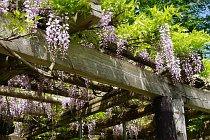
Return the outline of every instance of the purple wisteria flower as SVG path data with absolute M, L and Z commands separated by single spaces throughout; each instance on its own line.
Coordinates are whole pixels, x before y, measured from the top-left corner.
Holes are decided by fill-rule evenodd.
M 191 55 L 189 56 L 184 58 L 181 62 L 184 73 L 184 77 L 185 75 L 184 80 L 186 82 L 192 82 L 194 77 L 192 77 L 196 74 L 199 74 L 201 71 L 203 67 L 203 64 L 201 60 L 202 60 L 201 56 L 198 54 L 193 52 L 189 54 Z
M 91 122 L 87 122 L 86 124 L 88 128 L 88 138 L 91 140 L 92 140 L 94 136 L 94 132 L 96 124 L 96 120 L 94 118 Z
M 182 60 L 182 67 L 185 73 L 186 78 L 185 79 L 186 82 L 188 82 L 192 81 L 192 77 L 194 73 L 193 74 L 193 69 L 191 64 L 189 58 Z
M 155 58 L 155 63 L 156 67 L 155 71 L 157 75 L 159 75 L 163 72 L 164 68 L 163 55 L 159 53 L 158 53 Z
M 69 24 L 67 23 L 63 23 L 64 21 L 62 18 L 51 13 L 49 16 L 50 17 L 47 23 L 46 34 L 46 39 L 48 43 L 48 49 L 51 55 L 52 60 L 54 60 L 56 58 L 57 54 L 57 52 L 60 52 L 64 58 L 65 54 L 66 55 L 69 45 L 70 40 L 69 39 L 70 37 L 68 32 L 69 28 Z M 65 19 L 68 20 L 68 18 L 66 15 Z
M 149 53 L 145 50 L 141 50 L 143 51 L 139 51 L 137 55 L 141 57 L 142 58 L 144 59 L 142 60 L 147 60 L 147 62 L 150 58 L 149 57 Z
M 138 132 L 140 131 L 139 128 L 139 121 L 137 120 L 131 120 L 127 126 L 127 127 L 129 134 L 129 135 L 132 140 L 134 136 L 136 140 L 137 140 L 138 136 Z
M 119 125 L 117 125 L 113 126 L 113 136 L 116 138 L 121 135 L 123 134 L 123 125 L 121 124 Z
M 101 15 L 101 20 L 99 22 L 99 27 L 101 28 L 109 25 L 110 21 L 111 23 L 112 12 L 108 11 L 110 12 L 105 13 L 104 11 Z
M 177 82 L 181 80 L 181 70 L 179 65 L 179 61 L 178 58 L 176 58 L 174 54 L 172 41 L 170 36 L 170 32 L 168 24 L 165 24 L 159 27 L 159 29 L 161 42 L 162 48 L 162 53 L 164 57 L 165 63 L 166 61 L 166 66 L 170 73 L 174 82 Z
M 126 49 L 126 45 L 128 42 L 126 40 L 120 39 L 119 40 L 117 43 L 117 51 L 116 49 L 117 55 L 120 55 L 123 51 L 124 50 Z
M 4 13 L 3 14 L 8 12 L 9 8 L 8 10 L 9 5 L 9 1 L 7 0 L 3 0 L 1 1 L 0 2 L 0 13 Z
M 103 12 L 101 18 L 100 22 L 99 23 L 100 31 L 99 29 L 100 43 L 103 48 L 104 48 L 111 44 L 116 44 L 117 46 L 117 51 L 116 49 L 117 55 L 119 55 L 123 52 L 122 51 L 126 49 L 126 47 L 125 47 L 127 43 L 127 41 L 123 39 L 120 39 L 116 33 L 115 34 L 115 30 L 114 26 L 110 25 L 111 20 L 112 12 L 108 11 L 109 12 Z
M 202 59 L 200 55 L 196 53 L 191 53 L 192 65 L 194 68 L 194 70 L 193 70 L 195 74 L 197 74 L 201 72 L 203 66 Z
M 39 15 L 42 2 L 41 4 L 41 0 L 36 0 L 32 1 L 30 0 L 26 0 L 23 4 L 25 9 L 26 15 L 26 20 L 28 23 L 32 23 L 34 24 L 29 24 L 28 30 L 31 31 L 31 29 L 33 33 L 36 32 L 38 21 L 35 21 L 35 18 Z
M 18 75 L 9 80 L 8 81 L 8 86 L 11 87 L 16 86 L 20 86 L 22 88 L 29 90 L 31 89 L 30 81 L 30 77 L 28 75 L 22 74 L 23 75 Z
M 76 103 L 76 100 L 73 98 L 72 98 L 68 97 L 70 98 L 64 97 L 62 99 L 62 106 L 64 110 L 69 109 L 73 109 Z

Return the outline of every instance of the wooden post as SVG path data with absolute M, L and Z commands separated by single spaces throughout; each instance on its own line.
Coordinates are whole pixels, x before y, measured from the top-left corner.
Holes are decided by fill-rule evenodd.
M 186 126 L 185 122 L 184 107 L 184 103 L 182 99 L 180 98 L 176 98 L 178 99 L 173 99 L 173 102 L 172 103 L 174 115 L 172 116 L 174 116 L 176 131 L 177 136 L 177 140 L 187 140 Z
M 82 140 L 82 120 L 79 120 L 79 140 Z
M 172 100 L 172 98 L 167 96 L 163 96 L 165 97 L 158 97 L 155 99 L 154 100 L 154 108 L 155 116 L 154 118 L 156 125 L 157 139 L 160 140 L 177 140 L 176 130 L 175 123 L 173 115 Z
M 126 126 L 126 122 L 123 122 L 123 140 L 127 140 L 127 135 Z

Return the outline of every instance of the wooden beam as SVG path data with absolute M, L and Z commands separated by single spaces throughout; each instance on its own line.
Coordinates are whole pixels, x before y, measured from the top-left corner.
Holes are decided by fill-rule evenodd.
M 187 107 L 191 107 L 206 112 L 210 112 L 210 94 L 201 90 L 180 84 L 174 85 L 163 77 L 159 77 L 153 73 L 149 72 L 122 60 L 117 59 L 99 52 L 96 50 L 79 46 L 74 45 L 70 45 L 66 59 L 57 59 L 56 63 L 55 68 L 67 72 L 77 74 L 92 80 L 129 90 L 141 94 L 147 95 L 151 97 L 164 96 L 172 96 L 178 94 L 182 97 Z M 27 61 L 37 65 L 50 66 L 51 63 L 47 51 L 47 45 L 43 35 L 40 31 L 37 38 L 30 38 L 18 39 L 11 42 L 0 41 L 1 45 L 6 45 L 12 50 L 17 52 L 21 57 Z M 0 46 L 0 52 L 8 55 L 10 54 Z
M 20 98 L 25 99 L 37 101 L 49 103 L 60 105 L 62 104 L 60 99 L 52 98 L 54 97 L 47 96 L 43 94 L 38 93 L 33 91 L 29 91 L 21 89 L 13 88 L 12 87 L 0 86 L 0 95 L 5 96 Z

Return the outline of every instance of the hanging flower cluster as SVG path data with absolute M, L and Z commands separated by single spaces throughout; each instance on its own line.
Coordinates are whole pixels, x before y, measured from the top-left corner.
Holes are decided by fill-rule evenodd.
M 171 40 L 169 28 L 168 24 L 166 24 L 164 25 L 159 27 L 160 36 L 162 48 L 161 52 L 158 52 L 155 59 L 156 68 L 156 72 L 158 75 L 162 73 L 164 70 L 168 70 L 172 77 L 173 82 L 186 82 L 188 83 L 193 81 L 193 77 L 195 74 L 199 74 L 201 71 L 203 66 L 202 61 L 202 59 L 200 55 L 196 53 L 192 52 L 188 57 L 182 57 L 182 59 L 180 62 L 179 58 L 174 55 L 173 48 L 172 40 Z M 182 76 L 182 81 L 181 79 Z
M 133 120 L 129 122 L 131 123 L 128 124 L 128 130 L 130 138 L 133 139 L 134 136 L 136 140 L 138 139 L 139 125 L 138 127 L 139 124 L 137 120 Z
M 96 124 L 96 120 L 93 119 L 91 122 L 87 122 L 86 124 L 88 128 L 88 138 L 91 140 L 92 140 L 94 136 L 94 132 Z
M 26 13 L 26 21 L 28 24 L 28 32 L 32 31 L 30 32 L 34 33 L 37 32 L 37 27 L 38 21 L 36 19 L 37 16 L 39 15 L 42 2 L 40 1 L 42 0 L 36 0 L 32 1 L 30 0 L 26 0 L 23 4 L 25 9 L 24 9 Z
M 43 109 L 46 112 L 42 112 L 50 116 L 51 110 L 51 105 L 48 103 L 40 103 L 36 101 L 32 101 L 25 99 L 18 98 L 12 97 L 4 97 L 0 96 L 0 103 L 1 115 L 5 116 L 5 118 L 12 120 L 15 118 L 22 118 L 20 117 L 24 114 L 28 114 L 33 113 L 31 114 L 38 112 Z
M 165 24 L 159 27 L 159 28 L 161 43 L 162 47 L 162 51 L 161 53 L 163 56 L 163 62 L 166 62 L 166 67 L 169 71 L 171 75 L 174 82 L 179 82 L 181 79 L 181 71 L 179 59 L 177 57 L 176 58 L 174 54 L 172 41 L 170 36 L 170 32 L 168 24 Z M 159 56 L 155 59 L 157 60 L 156 64 L 157 66 L 157 70 L 160 71 L 161 71 L 160 68 L 162 67 L 162 63 L 160 59 L 160 56 Z
M 104 48 L 111 44 L 117 44 L 117 51 L 116 49 L 117 55 L 119 55 L 123 52 L 122 51 L 126 49 L 126 47 L 125 47 L 127 43 L 127 41 L 119 38 L 117 34 L 115 33 L 114 26 L 108 24 L 111 22 L 112 12 L 108 11 L 110 12 L 106 12 L 102 13 L 100 22 L 99 23 L 100 31 L 99 29 L 99 34 L 100 38 L 101 46 Z
M 51 55 L 51 59 L 52 58 L 54 62 L 57 55 L 57 52 L 60 52 L 63 57 L 66 55 L 69 45 L 70 40 L 69 39 L 70 37 L 68 32 L 69 28 L 69 24 L 66 22 L 64 22 L 68 20 L 68 18 L 66 15 L 64 19 L 60 18 L 62 17 L 56 16 L 56 15 L 51 13 L 49 16 L 49 19 L 47 24 L 46 33 L 46 39 L 48 43 L 48 49 Z
M 185 57 L 181 62 L 182 68 L 184 72 L 183 74 L 183 78 L 184 82 L 187 82 L 188 83 L 193 81 L 193 77 L 195 74 L 199 74 L 201 71 L 203 67 L 202 59 L 200 55 L 196 53 L 191 53 L 189 57 Z
M 113 126 L 113 136 L 116 138 L 123 134 L 123 125 L 121 124 L 119 125 L 117 125 Z

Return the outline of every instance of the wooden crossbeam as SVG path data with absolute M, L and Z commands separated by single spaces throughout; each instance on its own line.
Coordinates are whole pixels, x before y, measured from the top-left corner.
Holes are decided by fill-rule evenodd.
M 96 129 L 100 129 L 100 130 L 104 128 L 111 127 L 109 126 L 114 126 L 118 124 L 122 124 L 120 123 L 125 122 L 132 120 L 137 119 L 142 117 L 153 113 L 152 106 L 151 104 L 145 106 L 134 108 L 135 109 L 131 109 L 126 112 L 119 114 L 114 115 L 110 118 L 103 122 L 97 122 Z
M 68 54 L 65 60 L 57 59 L 55 69 L 63 70 L 63 71 L 80 75 L 81 76 L 97 81 L 132 91 L 140 94 L 147 95 L 151 97 L 162 96 L 172 96 L 177 94 L 182 97 L 187 107 L 191 107 L 205 112 L 210 112 L 210 93 L 194 88 L 184 85 L 179 84 L 173 85 L 167 80 L 163 77 L 159 77 L 151 72 L 144 70 L 136 66 L 132 65 L 127 62 L 112 57 L 101 53 L 95 50 L 74 45 L 71 45 L 68 51 Z M 34 64 L 46 66 L 50 66 L 51 63 L 47 51 L 47 45 L 44 38 L 44 35 L 40 32 L 37 38 L 25 38 L 15 40 L 11 42 L 0 41 L 1 45 L 6 45 L 12 50 L 19 54 L 25 60 Z M 0 46 L 0 53 L 9 55 L 9 53 Z
M 134 98 L 138 98 L 138 95 L 134 93 L 128 93 L 127 91 L 123 93 L 120 93 L 114 96 L 104 100 L 100 98 L 99 99 L 100 101 L 93 104 L 91 104 L 87 107 L 83 108 L 84 109 L 73 112 L 75 111 L 68 111 L 61 116 L 61 120 L 57 123 L 60 125 L 61 125 L 73 122 L 77 120 L 79 118 L 87 117 L 88 116 L 96 113 L 102 111 L 104 111 L 109 108 L 113 106 L 119 105 L 129 100 L 130 99 Z
M 38 93 L 33 91 L 29 91 L 21 89 L 14 88 L 5 86 L 0 86 L 0 95 L 5 96 L 14 97 L 19 98 L 32 100 L 42 102 L 50 103 L 58 105 L 61 105 L 62 103 L 60 99 L 52 98 L 54 97 L 47 96 L 43 94 Z

